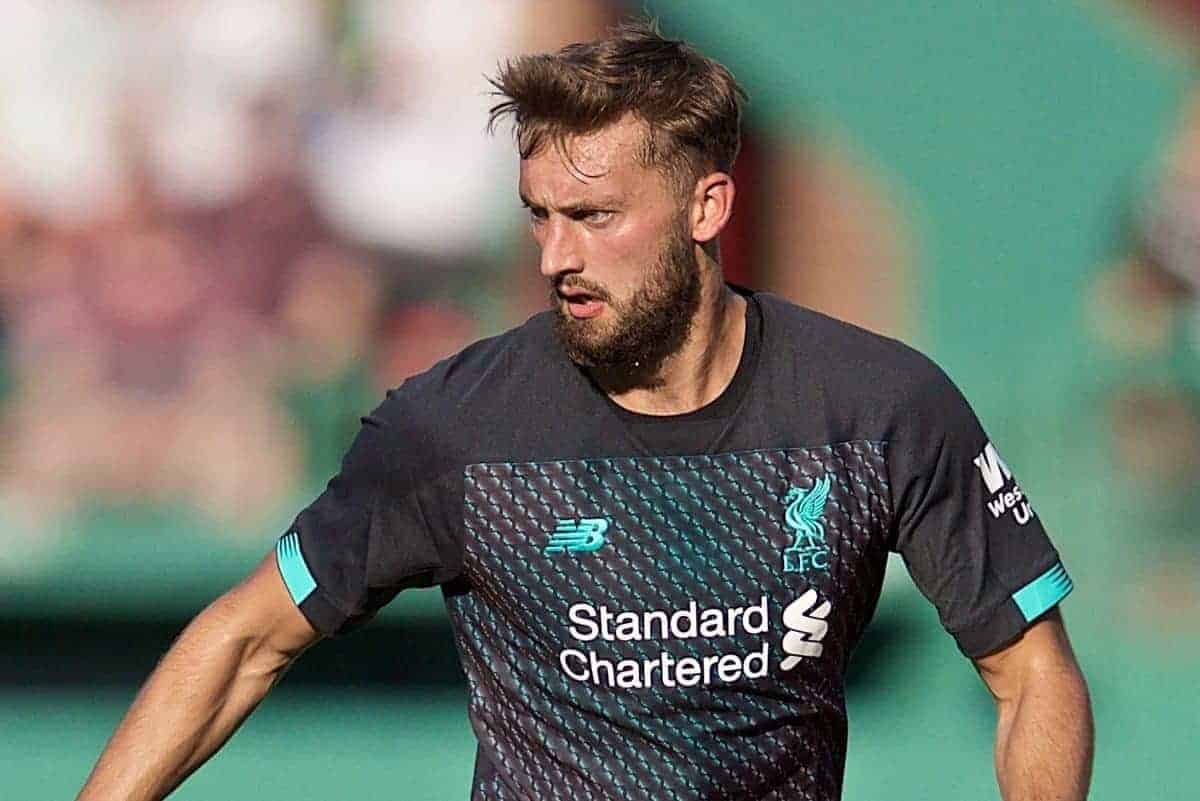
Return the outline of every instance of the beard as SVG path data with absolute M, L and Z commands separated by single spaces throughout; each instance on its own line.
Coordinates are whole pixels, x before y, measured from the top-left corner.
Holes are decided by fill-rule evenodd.
M 653 374 L 666 358 L 679 351 L 690 335 L 693 319 L 701 301 L 701 285 L 699 265 L 693 251 L 693 241 L 681 223 L 672 227 L 642 285 L 629 299 L 616 301 L 604 287 L 582 279 L 567 279 L 555 283 L 551 292 L 551 302 L 556 307 L 555 331 L 569 358 L 580 366 L 596 369 Z M 564 285 L 584 290 L 607 304 L 612 313 L 610 320 L 576 319 L 563 309 L 556 290 Z

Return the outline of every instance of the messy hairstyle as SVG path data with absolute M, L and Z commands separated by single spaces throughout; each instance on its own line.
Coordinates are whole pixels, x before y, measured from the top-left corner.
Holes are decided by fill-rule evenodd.
M 681 41 L 664 38 L 652 21 L 634 21 L 615 26 L 605 39 L 568 45 L 557 52 L 522 56 L 505 62 L 491 82 L 502 101 L 490 109 L 489 132 L 505 117 L 511 117 L 521 159 L 532 157 L 549 143 L 566 155 L 565 142 L 569 137 L 597 132 L 631 114 L 647 128 L 638 156 L 643 165 L 658 169 L 683 190 L 703 174 L 713 170 L 730 171 L 739 149 L 741 108 L 747 97 L 728 69 Z

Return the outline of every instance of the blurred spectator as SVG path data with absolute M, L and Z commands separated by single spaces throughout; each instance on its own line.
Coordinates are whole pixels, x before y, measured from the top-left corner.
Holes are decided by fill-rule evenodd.
M 315 127 L 308 166 L 320 207 L 339 229 L 359 241 L 445 260 L 465 256 L 476 257 L 495 242 L 498 205 L 511 197 L 515 165 L 509 142 L 482 135 L 491 99 L 484 78 L 501 58 L 519 48 L 519 23 L 528 4 L 522 0 L 501 0 L 489 3 L 435 0 L 395 3 L 374 0 L 350 4 L 355 47 L 363 70 L 357 85 L 348 85 L 336 104 L 323 111 Z
M 4 22 L 0 29 L 0 129 L 0 184 L 24 210 L 50 222 L 68 224 L 94 219 L 121 204 L 124 176 L 118 120 L 122 98 L 122 31 L 116 10 L 109 4 L 87 0 L 65 0 L 60 3 L 43 3 L 36 0 L 15 0 L 5 4 Z
M 495 328 L 512 320 L 502 300 L 519 212 L 512 200 L 515 169 L 510 142 L 483 136 L 490 90 L 484 77 L 506 55 L 589 37 L 610 20 L 613 7 L 604 2 L 392 3 L 375 0 L 196 0 L 38 3 L 21 0 L 8 5 L 0 39 L 0 288 L 0 440 L 0 513 L 23 521 L 4 530 L 35 532 L 42 539 L 97 506 L 186 504 L 228 531 L 261 536 L 261 522 L 295 505 L 327 477 L 378 393 L 478 336 L 481 317 Z
M 1089 325 L 1108 371 L 1104 380 L 1113 465 L 1126 501 L 1118 512 L 1134 540 L 1126 544 L 1144 556 L 1136 577 L 1144 602 L 1135 606 L 1135 612 L 1154 619 L 1154 630 L 1171 632 L 1176 622 L 1193 621 L 1200 608 L 1200 593 L 1196 589 L 1200 569 L 1194 520 L 1200 512 L 1200 108 L 1200 95 L 1195 95 L 1174 139 L 1134 208 L 1130 254 L 1098 275 L 1090 289 L 1087 307 Z
M 146 161 L 158 194 L 173 206 L 212 208 L 235 203 L 263 173 L 294 169 L 299 147 L 291 138 L 288 118 L 311 104 L 317 78 L 330 58 L 324 23 L 324 5 L 314 0 L 175 0 L 171 2 L 131 2 L 120 6 L 128 44 L 138 57 L 121 59 L 130 72 L 126 91 L 143 140 Z M 256 112 L 262 103 L 276 113 L 268 125 Z
M 441 359 L 460 350 L 475 338 L 476 325 L 464 309 L 442 302 L 424 302 L 397 308 L 386 322 L 381 333 L 375 378 L 377 386 L 384 387 L 395 383 L 395 379 L 414 375 Z
M 742 246 L 753 267 L 751 283 L 823 312 L 874 331 L 899 336 L 910 332 L 910 277 L 908 243 L 904 235 L 905 221 L 888 196 L 885 185 L 839 148 L 814 141 L 807 132 L 793 131 L 767 133 L 750 125 L 745 156 L 735 168 L 735 177 L 747 191 L 739 195 L 740 218 L 753 220 Z
M 329 474 L 357 430 L 359 416 L 375 405 L 381 395 L 370 382 L 370 364 L 376 345 L 374 338 L 384 300 L 383 287 L 377 270 L 345 248 L 330 244 L 310 250 L 296 265 L 282 299 L 279 312 L 284 360 L 281 386 L 290 416 L 304 437 L 308 468 L 304 481 L 309 491 L 316 490 Z

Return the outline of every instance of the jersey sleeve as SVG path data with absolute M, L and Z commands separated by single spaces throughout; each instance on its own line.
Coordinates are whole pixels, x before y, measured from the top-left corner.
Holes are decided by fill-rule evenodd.
M 937 367 L 930 364 L 905 407 L 900 409 L 896 435 L 889 444 L 895 527 L 895 545 L 920 591 L 936 605 L 942 625 L 953 635 L 960 650 L 969 657 L 979 657 L 1000 649 L 1063 599 L 1073 586 L 1032 505 L 958 389 Z
M 300 513 L 275 548 L 280 574 L 297 606 L 317 630 L 326 635 L 338 634 L 368 620 L 403 588 L 441 584 L 455 576 L 461 563 L 461 545 L 452 533 L 429 525 L 425 508 L 434 502 L 434 482 L 420 480 L 421 454 L 430 447 L 412 433 L 403 390 L 390 392 L 387 400 L 366 418 L 342 462 L 340 470 L 320 496 Z

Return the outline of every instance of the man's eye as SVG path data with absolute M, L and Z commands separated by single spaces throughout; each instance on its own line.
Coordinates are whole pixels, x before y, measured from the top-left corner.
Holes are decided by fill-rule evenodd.
M 588 209 L 590 210 L 582 210 L 573 215 L 578 220 L 593 223 L 604 223 L 612 216 L 613 212 L 608 210 Z
M 530 216 L 531 222 L 540 222 L 545 220 L 547 216 L 545 209 L 535 208 L 528 208 L 528 212 Z

